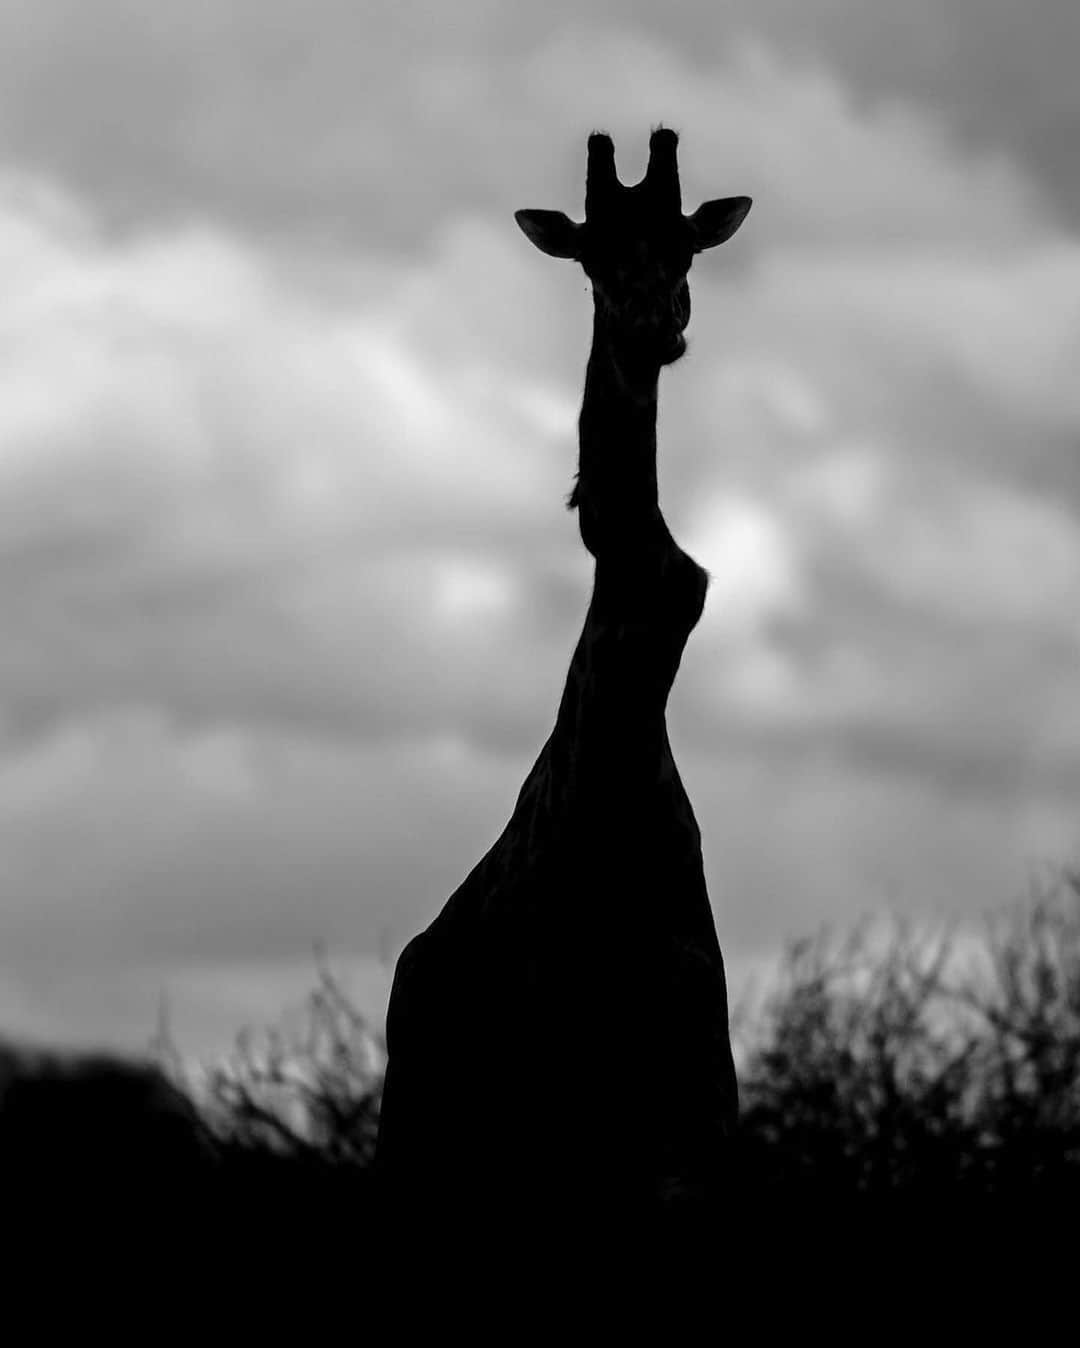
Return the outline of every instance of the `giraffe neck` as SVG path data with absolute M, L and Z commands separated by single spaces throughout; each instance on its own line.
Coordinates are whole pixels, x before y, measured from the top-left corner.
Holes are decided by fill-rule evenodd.
M 659 516 L 656 438 L 659 364 L 640 366 L 618 356 L 599 306 L 594 315 L 593 340 L 586 373 L 584 397 L 579 422 L 579 470 L 569 505 L 578 509 L 580 531 L 587 550 L 596 557 L 621 543 L 640 542 L 654 530 Z
M 569 504 L 578 506 L 582 541 L 597 560 L 593 591 L 582 634 L 575 648 L 548 753 L 547 788 L 579 828 L 595 827 L 597 809 L 610 815 L 616 801 L 645 800 L 649 789 L 676 776 L 666 732 L 665 708 L 685 644 L 703 609 L 707 574 L 674 542 L 658 506 L 656 429 L 659 365 L 635 372 L 615 356 L 599 314 L 596 320 L 580 421 L 579 477 Z

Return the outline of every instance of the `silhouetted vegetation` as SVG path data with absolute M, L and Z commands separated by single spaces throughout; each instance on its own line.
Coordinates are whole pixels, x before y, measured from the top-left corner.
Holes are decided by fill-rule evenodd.
M 385 1048 L 362 1015 L 356 1010 L 327 966 L 320 961 L 317 985 L 309 996 L 301 1021 L 290 1031 L 282 1026 L 241 1033 L 230 1058 L 211 1066 L 197 1083 L 182 1067 L 174 1045 L 166 1050 L 172 1067 L 198 1095 L 200 1107 L 220 1147 L 235 1154 L 266 1152 L 278 1157 L 323 1168 L 367 1168 L 374 1158 Z
M 207 1210 L 232 1220 L 235 1235 L 249 1255 L 252 1249 L 296 1263 L 308 1259 L 326 1274 L 336 1259 L 359 1260 L 377 1242 L 371 1181 L 385 1054 L 383 1042 L 353 1005 L 325 963 L 319 959 L 317 981 L 298 1017 L 289 1023 L 241 1032 L 229 1057 L 198 1070 L 187 1065 L 168 1034 L 160 1034 L 155 1049 L 163 1066 L 195 1101 L 213 1142 L 214 1158 L 202 1190 Z M 350 1231 L 349 1245 L 337 1245 L 339 1231 Z
M 735 1014 L 734 1032 L 741 1062 L 741 1121 L 726 1228 L 751 1233 L 783 1232 L 788 1253 L 819 1238 L 825 1221 L 843 1220 L 866 1241 L 865 1215 L 885 1216 L 897 1234 L 901 1215 L 918 1214 L 920 1241 L 979 1229 L 963 1217 L 1000 1216 L 1020 1247 L 1049 1228 L 1047 1213 L 1068 1213 L 1080 1191 L 1080 876 L 1068 873 L 974 937 L 867 925 L 841 939 L 825 934 L 793 944 L 767 997 Z M 371 1171 L 385 1054 L 384 1046 L 325 965 L 296 1024 L 243 1034 L 226 1061 L 192 1071 L 165 1035 L 156 1045 L 157 1064 L 122 1078 L 129 1095 L 106 1091 L 112 1069 L 96 1076 L 85 1065 L 14 1095 L 22 1114 L 1 1110 L 7 1174 L 21 1176 L 29 1193 L 42 1194 L 38 1178 L 65 1156 L 64 1127 L 72 1127 L 70 1158 L 56 1173 L 94 1164 L 95 1147 L 108 1161 L 94 1195 L 118 1210 L 126 1195 L 139 1193 L 142 1212 L 173 1219 L 174 1236 L 198 1221 L 200 1250 L 258 1252 L 260 1258 L 310 1259 L 325 1271 L 330 1257 L 354 1261 L 376 1251 L 381 1225 Z M 176 1138 L 184 1114 L 172 1109 L 156 1175 L 152 1144 L 139 1149 L 124 1188 L 124 1147 L 97 1145 L 103 1130 L 128 1138 L 136 1122 L 111 1116 L 91 1127 L 84 1117 L 97 1101 L 168 1100 L 154 1082 L 167 1079 L 195 1101 L 198 1148 L 184 1148 Z M 181 1184 L 161 1182 L 180 1154 L 185 1162 Z M 774 1243 L 770 1259 L 786 1257 Z
M 780 982 L 754 1024 L 741 1027 L 751 1044 L 741 1076 L 743 1161 L 753 1186 L 794 1196 L 828 1193 L 832 1198 L 905 1196 L 1056 1197 L 1080 1181 L 1080 878 L 1066 874 L 1026 906 L 992 921 L 979 940 L 894 930 L 884 945 L 874 928 L 863 928 L 839 943 L 825 935 L 792 946 Z
M 1080 1183 L 1080 876 L 1066 874 L 1026 904 L 991 921 L 979 937 L 868 924 L 839 939 L 827 932 L 791 945 L 774 985 L 756 1010 L 736 1009 L 732 1029 L 740 1051 L 741 1118 L 738 1167 L 743 1189 L 791 1197 L 886 1197 L 1059 1195 Z M 381 1040 L 354 1008 L 325 966 L 299 1029 L 242 1035 L 231 1058 L 208 1071 L 196 1096 L 219 1145 L 234 1155 L 262 1155 L 334 1173 L 367 1168 L 374 1153 L 384 1048 Z

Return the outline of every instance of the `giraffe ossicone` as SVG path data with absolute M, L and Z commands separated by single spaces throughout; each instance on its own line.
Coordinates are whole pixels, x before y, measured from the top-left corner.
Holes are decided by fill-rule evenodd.
M 748 197 L 718 199 L 682 215 L 674 131 L 652 132 L 648 172 L 634 187 L 618 182 L 611 137 L 595 132 L 588 140 L 585 221 L 577 224 L 559 210 L 518 210 L 517 224 L 541 252 L 580 262 L 593 286 L 593 333 L 580 420 L 577 483 L 571 496 L 584 544 L 597 561 L 592 595 L 551 734 L 526 778 L 504 831 L 427 928 L 405 946 L 397 964 L 387 1020 L 388 1062 L 376 1163 L 392 1222 L 413 1236 L 424 1223 L 452 1232 L 466 1219 L 494 1230 L 586 1230 L 661 1221 L 673 1212 L 706 1213 L 724 1198 L 737 1103 L 723 960 L 705 882 L 700 831 L 671 752 L 665 710 L 685 645 L 704 608 L 707 574 L 675 543 L 659 507 L 656 462 L 657 393 L 661 368 L 682 356 L 691 308 L 687 276 L 695 255 L 730 238 L 750 209 Z

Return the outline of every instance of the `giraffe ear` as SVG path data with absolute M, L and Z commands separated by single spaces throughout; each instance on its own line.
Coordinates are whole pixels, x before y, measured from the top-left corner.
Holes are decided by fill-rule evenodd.
M 752 202 L 750 197 L 741 196 L 724 199 L 717 199 L 703 203 L 689 218 L 694 240 L 694 252 L 700 252 L 723 243 L 735 233 L 749 212 Z
M 576 259 L 580 257 L 580 238 L 582 226 L 573 222 L 563 213 L 559 211 L 536 209 L 523 209 L 515 212 L 515 218 L 519 226 L 532 243 L 543 252 L 553 257 Z

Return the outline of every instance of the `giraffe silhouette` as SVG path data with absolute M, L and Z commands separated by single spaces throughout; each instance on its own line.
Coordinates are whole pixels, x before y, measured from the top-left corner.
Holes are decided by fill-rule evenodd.
M 690 216 L 682 214 L 675 133 L 662 127 L 652 132 L 647 175 L 632 188 L 618 182 L 612 138 L 601 132 L 588 137 L 585 223 L 551 210 L 518 210 L 517 224 L 541 252 L 579 262 L 592 284 L 595 317 L 581 413 L 578 474 L 569 502 L 596 568 L 592 595 L 552 732 L 527 777 L 505 830 L 428 927 L 406 945 L 397 962 L 387 1017 L 388 1058 L 376 1161 L 392 1228 L 410 1237 L 458 1230 L 466 1218 L 500 1233 L 545 1229 L 591 1231 L 714 1210 L 725 1190 L 725 1170 L 737 1109 L 723 961 L 706 888 L 699 827 L 673 758 L 664 713 L 685 645 L 703 610 L 708 576 L 674 541 L 659 507 L 655 452 L 659 371 L 683 355 L 690 305 L 687 275 L 694 255 L 731 237 L 751 206 L 746 196 L 707 202 Z

